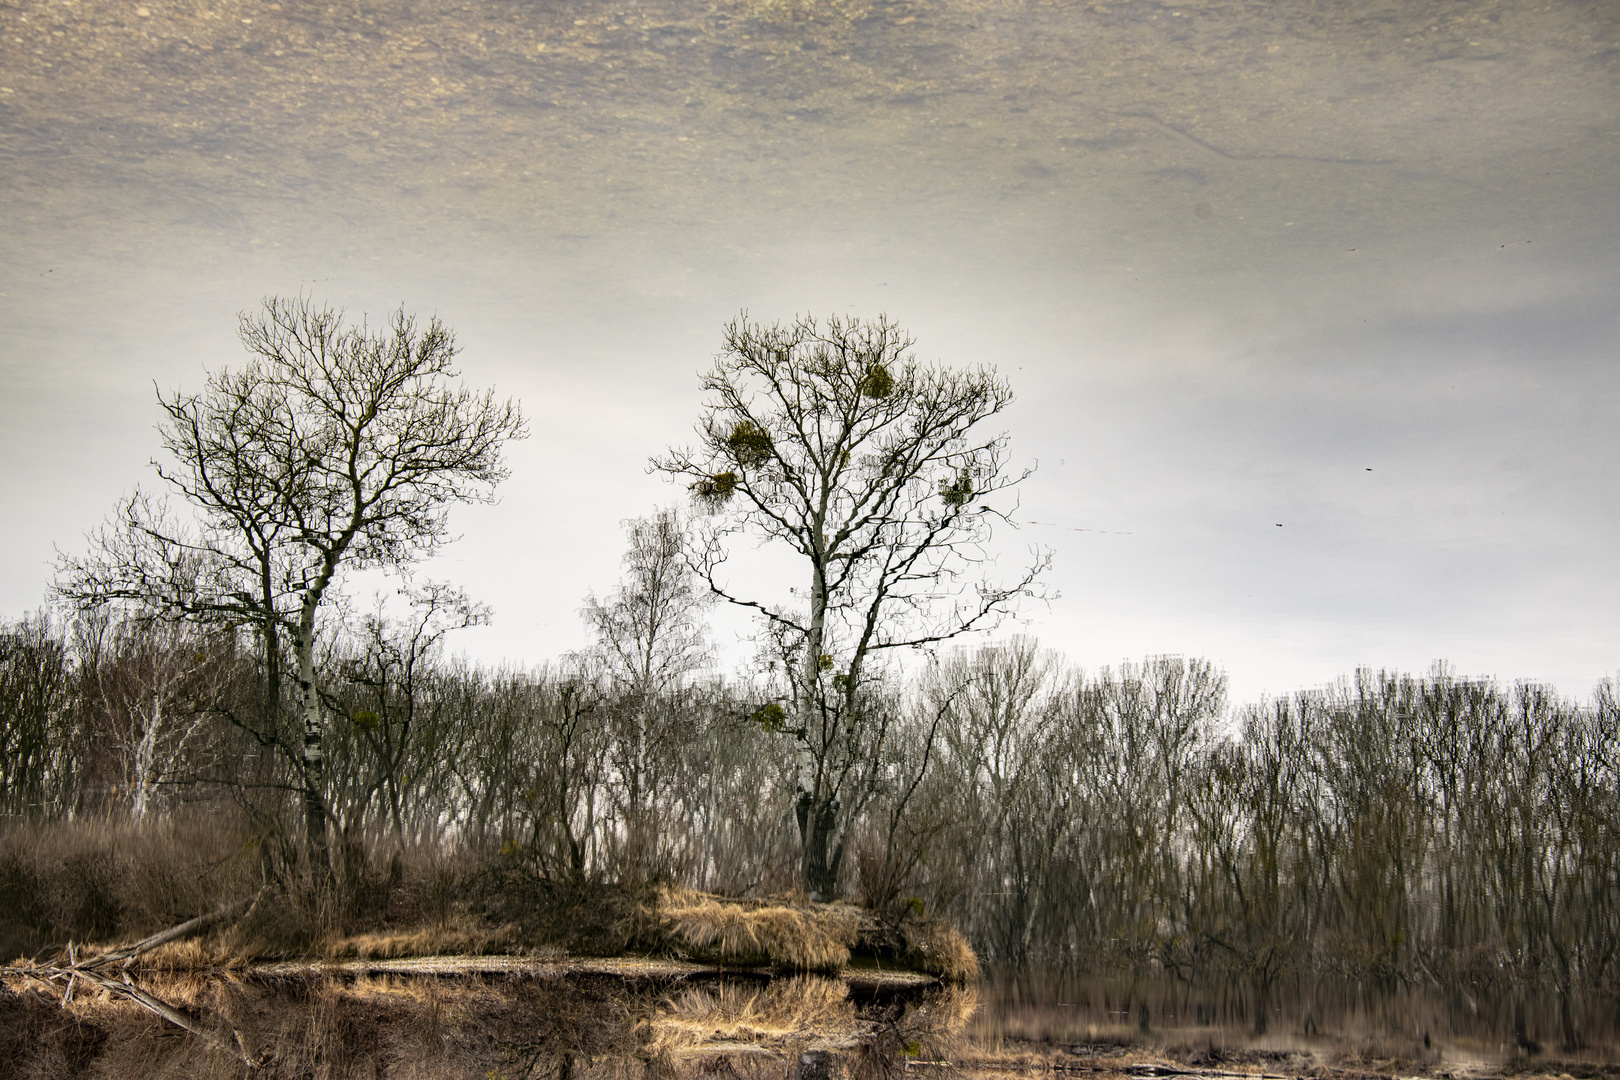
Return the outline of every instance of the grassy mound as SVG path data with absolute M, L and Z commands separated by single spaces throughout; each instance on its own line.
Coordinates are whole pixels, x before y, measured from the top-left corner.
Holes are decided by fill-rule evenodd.
M 979 973 L 976 958 L 958 931 L 906 908 L 897 920 L 848 903 L 818 904 L 792 898 L 737 899 L 675 888 L 550 879 L 521 857 L 432 844 L 340 845 L 333 880 L 325 890 L 309 889 L 307 872 L 276 858 L 262 837 L 218 820 L 184 819 L 136 825 L 103 822 L 15 823 L 0 832 L 0 960 L 53 957 L 71 941 L 87 956 L 144 938 L 197 916 L 240 903 L 246 912 L 147 958 L 147 964 L 222 966 L 259 960 L 390 959 L 437 955 L 650 956 L 725 965 L 835 974 L 854 963 L 923 972 L 950 981 L 970 980 Z
M 967 940 L 954 926 L 939 920 L 924 918 L 908 911 L 897 923 L 886 923 L 872 917 L 863 933 L 856 954 L 882 964 L 930 974 L 948 982 L 970 982 L 978 977 L 980 970 L 978 960 Z
M 664 889 L 658 892 L 653 915 L 671 945 L 691 958 L 720 963 L 779 966 L 808 971 L 836 971 L 849 963 L 852 948 L 856 945 L 863 916 L 862 910 L 845 904 L 792 904 L 778 900 L 733 900 L 684 890 Z
M 814 904 L 783 899 L 743 900 L 668 888 L 658 891 L 651 915 L 663 939 L 664 949 L 692 959 L 722 964 L 763 965 L 806 971 L 837 972 L 855 960 L 927 973 L 948 981 L 968 981 L 978 976 L 978 961 L 964 937 L 953 926 L 906 912 L 898 923 L 887 922 L 872 911 L 847 904 Z

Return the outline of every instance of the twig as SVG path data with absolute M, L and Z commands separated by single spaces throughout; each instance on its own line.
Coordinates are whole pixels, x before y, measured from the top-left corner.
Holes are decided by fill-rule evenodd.
M 66 989 L 62 996 L 61 1007 L 65 1009 L 73 1000 L 76 983 L 74 976 L 70 974 Z M 71 969 L 77 967 L 77 961 L 75 945 L 70 939 L 68 946 L 69 964 Z

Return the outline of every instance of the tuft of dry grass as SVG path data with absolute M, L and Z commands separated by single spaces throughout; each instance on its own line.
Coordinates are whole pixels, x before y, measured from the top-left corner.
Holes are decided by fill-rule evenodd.
M 139 957 L 133 964 L 143 974 L 171 972 L 212 971 L 233 971 L 243 969 L 247 962 L 241 954 L 232 948 L 225 934 L 215 934 L 210 936 L 167 943 Z
M 663 889 L 657 897 L 657 918 L 662 929 L 678 947 L 702 958 L 738 964 L 770 964 L 805 971 L 837 971 L 847 965 L 864 917 L 860 909 L 844 904 L 791 904 L 780 901 L 737 901 L 685 890 Z
M 847 904 L 815 904 L 782 900 L 742 900 L 665 887 L 656 896 L 653 921 L 673 948 L 712 962 L 779 966 L 805 971 L 840 971 L 849 963 L 852 952 L 952 982 L 969 983 L 979 976 L 979 961 L 965 938 L 956 928 L 942 921 L 908 917 L 897 925 L 881 922 L 875 913 Z
M 966 983 L 978 978 L 980 971 L 977 957 L 963 935 L 952 925 L 936 919 L 926 919 L 910 911 L 904 911 L 898 921 L 887 920 L 880 912 L 864 911 L 856 948 L 856 955 L 875 961 L 881 966 L 894 966 L 933 976 L 947 982 Z

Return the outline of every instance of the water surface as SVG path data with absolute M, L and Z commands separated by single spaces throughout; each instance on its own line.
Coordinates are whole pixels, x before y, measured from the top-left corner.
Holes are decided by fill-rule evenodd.
M 544 422 L 517 455 L 505 505 L 460 518 L 467 536 L 444 570 L 505 609 L 475 650 L 532 662 L 577 644 L 579 594 L 612 579 L 617 521 L 676 495 L 643 472 L 646 458 L 690 430 L 701 367 L 724 320 L 743 308 L 769 319 L 803 310 L 893 314 L 918 335 L 925 356 L 998 362 L 1023 397 L 1009 421 L 1021 459 L 1043 465 L 1023 504 L 1032 542 L 1054 545 L 1067 604 L 1034 615 L 1043 637 L 1095 664 L 1150 650 L 1207 654 L 1232 669 L 1237 697 L 1323 680 L 1362 662 L 1420 667 L 1445 654 L 1466 670 L 1558 679 L 1576 693 L 1609 667 L 1618 579 L 1607 551 L 1620 508 L 1606 479 L 1617 448 L 1599 403 L 1611 399 L 1620 139 L 1616 139 L 1620 9 L 1599 0 L 1060 2 L 1056 0 L 754 0 L 496 3 L 18 0 L 0 9 L 0 318 L 6 327 L 5 500 L 39 508 L 5 543 L 7 611 L 36 603 L 53 545 L 72 545 L 143 472 L 152 451 L 150 383 L 196 385 L 203 368 L 235 360 L 234 314 L 269 293 L 300 292 L 378 313 L 400 302 L 442 315 L 463 334 L 469 375 L 519 395 Z

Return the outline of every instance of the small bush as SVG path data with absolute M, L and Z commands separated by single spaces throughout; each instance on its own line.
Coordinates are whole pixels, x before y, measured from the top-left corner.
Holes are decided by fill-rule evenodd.
M 585 880 L 559 880 L 546 877 L 523 859 L 500 856 L 470 883 L 470 892 L 476 896 L 472 909 L 487 925 L 512 927 L 512 941 L 531 947 L 552 946 L 580 956 L 610 956 L 649 946 L 656 934 L 652 922 L 653 894 L 647 889 Z
M 898 922 L 885 921 L 873 913 L 868 913 L 862 924 L 856 949 L 857 955 L 886 964 L 932 975 L 949 982 L 962 983 L 977 979 L 980 970 L 977 957 L 965 937 L 955 927 L 936 919 L 923 918 L 911 908 L 902 909 Z

